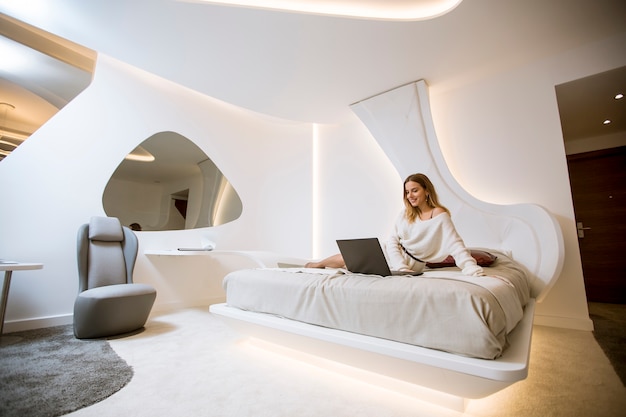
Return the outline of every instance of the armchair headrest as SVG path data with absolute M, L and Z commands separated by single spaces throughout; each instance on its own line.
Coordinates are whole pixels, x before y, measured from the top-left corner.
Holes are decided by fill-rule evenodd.
M 120 242 L 124 240 L 123 230 L 119 219 L 114 217 L 94 217 L 96 216 L 90 218 L 89 229 L 89 239 L 91 240 Z

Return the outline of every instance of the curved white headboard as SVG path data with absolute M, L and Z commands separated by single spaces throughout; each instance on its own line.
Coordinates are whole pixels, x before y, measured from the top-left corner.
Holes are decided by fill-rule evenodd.
M 564 256 L 564 244 L 560 226 L 554 217 L 544 208 L 534 204 L 497 205 L 478 200 L 462 189 L 449 171 L 440 149 L 434 128 L 426 83 L 420 80 L 356 103 L 350 106 L 354 113 L 363 121 L 397 169 L 402 178 L 416 172 L 424 173 L 432 180 L 443 204 L 450 209 L 453 220 L 467 246 L 500 249 L 511 253 L 515 259 L 527 267 L 532 276 L 531 288 L 532 294 L 539 302 L 543 299 L 558 277 L 562 269 Z

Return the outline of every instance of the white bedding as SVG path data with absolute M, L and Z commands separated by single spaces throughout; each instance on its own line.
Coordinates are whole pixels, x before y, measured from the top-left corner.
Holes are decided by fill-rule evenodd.
M 523 308 L 530 298 L 530 288 L 524 268 L 503 253 L 490 251 L 498 256 L 496 262 L 485 270 L 487 277 L 464 277 L 458 268 L 427 269 L 421 277 L 386 277 L 346 273 L 341 270 L 325 270 L 266 268 L 233 271 L 225 277 L 224 284 L 228 305 L 239 309 L 270 314 L 308 323 L 391 340 L 477 358 L 492 359 L 499 357 L 507 346 L 507 336 L 522 318 Z

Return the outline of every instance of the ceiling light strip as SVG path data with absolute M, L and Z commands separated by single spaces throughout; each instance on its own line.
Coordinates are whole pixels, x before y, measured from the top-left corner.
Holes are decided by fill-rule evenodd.
M 313 0 L 178 0 L 181 1 L 200 2 L 231 6 L 264 9 L 311 14 L 378 20 L 412 21 L 429 19 L 444 15 L 458 6 L 462 0 L 415 0 L 411 1 L 389 0 L 372 0 L 368 1 L 356 0 L 317 1 Z
M 320 255 L 320 210 L 321 212 L 320 201 L 320 160 L 319 125 L 314 123 L 312 125 L 312 258 L 317 259 Z

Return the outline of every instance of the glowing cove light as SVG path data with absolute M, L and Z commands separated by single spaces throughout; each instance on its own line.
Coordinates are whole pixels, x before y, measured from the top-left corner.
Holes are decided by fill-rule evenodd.
M 195 0 L 201 2 L 233 6 L 267 9 L 292 12 L 365 19 L 382 20 L 413 21 L 431 19 L 448 13 L 460 4 L 462 0 Z

